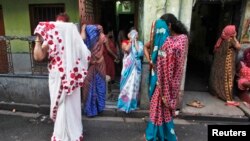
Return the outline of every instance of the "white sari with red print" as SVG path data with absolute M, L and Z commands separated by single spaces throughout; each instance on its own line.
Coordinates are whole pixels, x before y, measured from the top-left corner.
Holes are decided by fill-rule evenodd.
M 87 73 L 89 59 L 91 54 L 84 43 L 76 27 L 73 23 L 55 22 L 40 22 L 36 28 L 34 33 L 42 35 L 43 41 L 43 45 L 46 44 L 49 46 L 48 56 L 49 62 L 48 61 L 49 77 L 49 87 L 51 104 L 50 107 L 50 115 L 51 119 L 55 122 L 53 135 L 51 139 L 53 141 L 80 141 L 83 139 L 82 132 L 81 105 L 80 87 L 82 86 Z

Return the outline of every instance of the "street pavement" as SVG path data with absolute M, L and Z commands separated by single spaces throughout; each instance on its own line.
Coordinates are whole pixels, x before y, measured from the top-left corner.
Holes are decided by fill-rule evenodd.
M 146 126 L 147 117 L 143 118 L 114 117 L 97 117 L 91 118 L 83 117 L 84 135 L 84 141 L 144 141 L 143 135 L 145 130 Z M 49 119 L 47 115 L 35 114 L 10 111 L 6 111 L 0 110 L 0 141 L 49 141 L 53 130 L 53 122 Z M 200 121 L 194 120 L 186 120 L 178 118 L 174 120 L 176 127 L 176 133 L 178 136 L 179 141 L 207 141 L 207 126 L 210 124 L 223 124 L 227 125 L 236 124 L 249 124 L 249 122 L 229 122 L 201 120 Z

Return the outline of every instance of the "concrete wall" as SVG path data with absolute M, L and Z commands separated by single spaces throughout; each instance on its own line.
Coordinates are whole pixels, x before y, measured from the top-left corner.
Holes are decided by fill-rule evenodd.
M 165 13 L 166 13 L 166 0 L 157 0 L 157 2 L 154 0 L 144 0 L 143 18 L 145 18 L 141 21 L 143 21 L 143 34 L 144 42 L 147 43 L 145 42 L 149 41 L 151 25 L 153 21 L 157 19 Z
M 32 104 L 41 105 L 48 105 L 50 102 L 49 95 L 48 82 L 48 78 L 44 76 L 37 77 L 29 75 L 12 75 L 14 76 L 8 75 L 0 75 L 0 102 L 5 101 L 3 102 L 20 103 Z
M 0 0 L 0 5 L 2 6 L 3 12 L 5 31 L 5 35 L 12 36 L 30 36 L 30 29 L 29 8 L 29 4 L 42 4 L 59 3 L 63 3 L 65 4 L 65 8 L 70 17 L 71 21 L 74 22 L 79 22 L 78 1 L 76 0 L 26 0 Z M 17 41 L 11 41 L 12 47 L 13 45 L 12 51 L 15 52 L 28 52 L 28 48 L 25 47 L 29 46 L 27 42 Z
M 250 33 L 249 29 L 250 25 L 248 24 L 247 23 L 249 19 L 250 21 L 250 0 L 246 0 L 245 3 L 242 4 L 246 6 L 245 7 L 244 12 L 245 10 L 243 17 L 241 21 L 241 29 L 240 27 L 241 31 L 240 29 L 241 32 L 239 32 L 241 39 L 241 43 L 243 43 L 250 44 Z
M 31 65 L 30 54 L 28 53 L 13 53 L 12 56 L 13 66 L 15 75 L 16 74 L 31 74 L 32 70 L 31 69 Z
M 246 0 L 245 3 L 243 1 L 243 5 L 245 5 L 244 9 L 244 13 L 243 17 L 241 21 L 241 26 L 239 34 L 240 36 L 240 40 L 242 47 L 241 45 L 241 49 L 238 53 L 237 64 L 242 59 L 244 50 L 248 48 L 250 48 L 250 24 L 248 24 L 248 22 L 250 19 L 250 0 Z

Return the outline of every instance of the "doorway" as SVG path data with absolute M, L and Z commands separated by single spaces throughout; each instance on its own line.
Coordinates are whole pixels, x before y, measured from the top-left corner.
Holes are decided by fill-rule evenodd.
M 115 63 L 115 77 L 114 81 L 112 81 L 108 82 L 108 89 L 106 97 L 106 103 L 108 107 L 111 107 L 116 106 L 116 102 L 117 102 L 120 91 L 120 84 L 119 86 L 121 76 L 122 64 L 122 60 L 123 54 L 120 46 L 119 46 L 121 42 L 120 41 L 118 37 L 118 33 L 122 30 L 125 32 L 124 36 L 126 36 L 132 26 L 137 28 L 135 22 L 137 18 L 135 14 L 136 10 L 135 6 L 137 2 L 132 0 L 99 0 L 100 3 L 98 7 L 100 7 L 98 13 L 99 20 L 96 20 L 103 26 L 104 32 L 105 34 L 108 30 L 112 29 L 113 33 L 113 39 L 112 39 L 116 47 L 116 54 L 120 57 L 120 61 Z
M 231 24 L 235 25 L 237 29 L 239 28 L 241 16 L 241 11 L 242 2 L 241 0 L 229 1 L 222 3 L 221 1 L 217 0 L 209 2 L 204 0 L 200 0 L 196 2 L 195 7 L 193 7 L 191 28 L 190 31 L 190 41 L 188 57 L 186 74 L 185 91 L 208 91 L 208 85 L 210 70 L 213 58 L 213 49 L 216 42 L 221 32 L 226 25 Z

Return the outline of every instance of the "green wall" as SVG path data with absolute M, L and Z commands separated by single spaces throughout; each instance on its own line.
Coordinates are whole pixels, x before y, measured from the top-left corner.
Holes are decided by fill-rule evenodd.
M 29 9 L 29 4 L 43 4 L 60 3 L 64 3 L 66 11 L 70 17 L 71 22 L 79 22 L 78 1 L 79 0 L 0 0 L 0 5 L 2 6 L 3 12 L 5 31 L 5 35 L 8 36 L 30 36 L 30 30 Z M 12 48 L 12 52 L 28 52 L 28 42 L 21 41 L 15 40 L 17 41 L 11 41 Z

